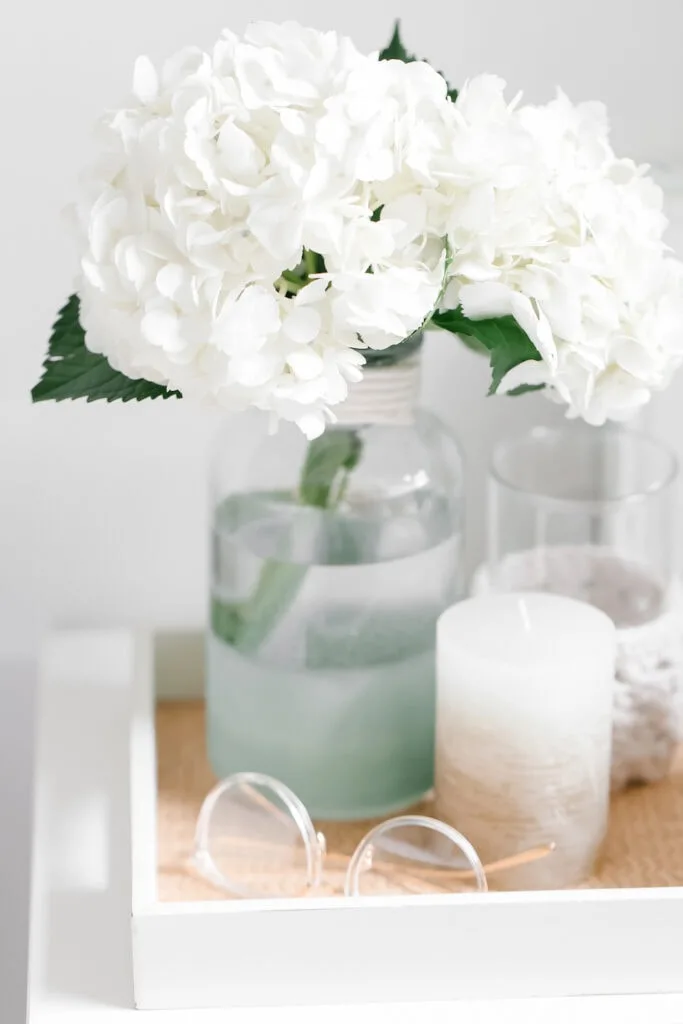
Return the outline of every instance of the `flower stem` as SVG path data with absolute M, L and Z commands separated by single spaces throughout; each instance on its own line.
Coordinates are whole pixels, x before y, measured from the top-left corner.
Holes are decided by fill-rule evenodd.
M 211 619 L 212 630 L 217 637 L 244 653 L 257 651 L 280 621 L 295 599 L 305 579 L 308 569 L 308 565 L 269 559 L 263 563 L 256 585 L 246 601 L 232 604 L 214 598 L 212 602 Z M 359 462 L 362 452 L 362 442 L 356 429 L 330 430 L 309 444 L 297 492 L 298 503 L 326 511 L 338 507 L 346 490 L 350 474 Z

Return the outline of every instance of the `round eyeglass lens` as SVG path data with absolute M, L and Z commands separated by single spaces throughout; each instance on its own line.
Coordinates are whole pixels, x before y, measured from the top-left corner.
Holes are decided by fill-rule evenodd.
M 367 835 L 356 851 L 349 867 L 346 884 L 346 896 L 362 896 L 423 895 L 468 892 L 483 892 L 487 890 L 485 873 L 478 855 L 467 839 L 447 824 L 423 816 L 404 816 L 379 825 Z
M 208 881 L 228 893 L 241 897 L 266 898 L 300 896 L 319 882 L 321 849 L 309 816 L 297 796 L 277 780 L 255 773 L 240 773 L 218 784 L 205 799 L 197 822 L 194 865 Z

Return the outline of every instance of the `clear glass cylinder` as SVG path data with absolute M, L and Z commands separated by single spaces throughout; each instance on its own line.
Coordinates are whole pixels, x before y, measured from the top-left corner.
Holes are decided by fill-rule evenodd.
M 441 611 L 462 595 L 462 468 L 458 446 L 436 417 L 413 408 L 400 422 L 372 422 L 364 411 L 361 421 L 330 427 L 323 437 L 309 445 L 295 426 L 286 425 L 263 441 L 240 479 L 235 477 L 229 450 L 235 439 L 232 424 L 219 440 L 214 461 L 211 618 L 207 655 L 207 725 L 209 758 L 217 777 L 250 770 L 274 776 L 296 792 L 314 817 L 340 820 L 375 816 L 401 809 L 421 798 L 433 785 L 435 623 Z
M 658 618 L 669 605 L 675 575 L 676 461 L 672 453 L 653 439 L 619 427 L 598 429 L 575 423 L 556 429 L 540 428 L 501 443 L 494 452 L 490 474 L 487 583 L 493 590 L 537 590 L 553 592 L 584 599 L 607 613 L 619 628 L 637 627 Z

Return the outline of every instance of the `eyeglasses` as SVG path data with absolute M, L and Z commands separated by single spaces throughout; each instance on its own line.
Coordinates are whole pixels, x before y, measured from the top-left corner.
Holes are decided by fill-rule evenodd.
M 551 843 L 484 866 L 471 843 L 451 825 L 423 815 L 402 815 L 377 825 L 366 834 L 350 857 L 340 854 L 327 854 L 325 836 L 316 830 L 305 805 L 286 785 L 264 774 L 247 772 L 232 775 L 214 787 L 204 801 L 197 822 L 192 865 L 206 880 L 229 895 L 245 898 L 296 897 L 307 895 L 333 895 L 342 890 L 345 896 L 384 896 L 487 891 L 487 875 L 549 855 L 554 847 Z M 331 877 L 341 875 L 341 884 L 332 885 Z M 323 881 L 323 866 L 330 879 Z

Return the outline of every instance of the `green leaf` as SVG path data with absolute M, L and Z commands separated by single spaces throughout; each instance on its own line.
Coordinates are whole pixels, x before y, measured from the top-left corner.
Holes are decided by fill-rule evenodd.
M 506 374 L 516 366 L 529 360 L 540 360 L 541 356 L 534 344 L 512 316 L 507 316 L 477 320 L 471 320 L 462 313 L 462 308 L 434 313 L 431 321 L 433 325 L 467 339 L 467 343 L 475 342 L 489 353 L 492 376 L 489 394 L 495 393 Z
M 415 62 L 421 60 L 416 56 L 409 53 L 406 49 L 402 41 L 400 33 L 400 19 L 397 19 L 394 25 L 393 33 L 389 43 L 379 54 L 379 60 L 397 60 L 407 63 Z M 450 86 L 442 72 L 438 72 L 446 83 L 448 96 L 454 103 L 457 99 L 458 95 L 458 90 Z
M 299 488 L 299 496 L 302 504 L 323 508 L 332 507 L 337 501 L 342 489 L 345 476 L 354 469 L 358 462 L 362 451 L 362 441 L 355 430 L 329 430 L 310 443 L 302 473 Z
M 408 53 L 405 48 L 401 39 L 400 32 L 400 18 L 395 21 L 392 37 L 389 42 L 379 55 L 379 59 L 384 61 L 393 60 L 399 60 L 405 63 L 415 62 L 418 58 Z
M 77 295 L 72 295 L 60 311 L 49 342 L 48 353 L 43 365 L 43 375 L 31 392 L 33 402 L 85 398 L 89 402 L 97 400 L 124 401 L 174 397 L 182 397 L 178 391 L 170 391 L 162 385 L 150 382 L 144 379 L 131 379 L 113 368 L 104 356 L 92 352 L 85 346 L 85 334 L 79 319 L 80 302 Z
M 528 384 L 522 384 L 506 393 L 508 397 L 515 397 L 542 390 L 544 390 L 545 386 L 544 384 L 538 384 L 534 385 Z

